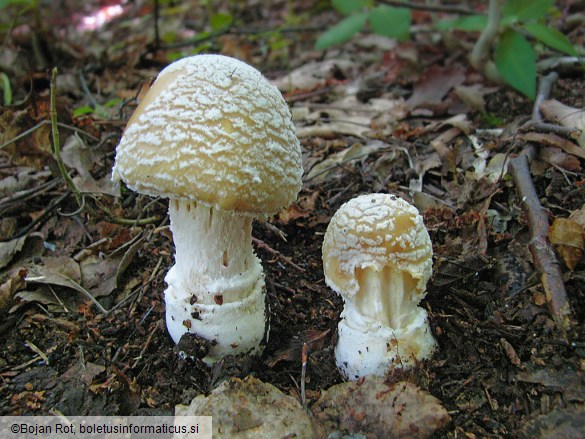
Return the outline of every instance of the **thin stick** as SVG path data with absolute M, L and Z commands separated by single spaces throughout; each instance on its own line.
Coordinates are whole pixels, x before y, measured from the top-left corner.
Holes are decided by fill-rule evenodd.
M 530 242 L 528 246 L 545 292 L 548 308 L 558 329 L 564 330 L 569 327 L 571 311 L 566 292 L 559 263 L 548 239 L 549 222 L 547 213 L 540 202 L 532 181 L 529 167 L 529 163 L 536 154 L 534 146 L 529 145 L 516 157 L 510 159 L 509 170 L 513 178 L 518 194 L 522 201 L 522 207 L 527 216 L 530 233 Z M 548 75 L 541 80 L 531 119 L 535 122 L 540 121 L 539 104 L 549 95 L 553 82 L 559 77 L 554 73 Z
M 528 218 L 530 237 L 529 250 L 533 257 L 535 267 L 540 274 L 540 278 L 544 289 L 548 306 L 556 325 L 560 329 L 567 329 L 569 325 L 569 318 L 571 311 L 565 289 L 559 264 L 548 238 L 549 223 L 547 214 L 540 202 L 531 179 L 528 160 L 530 153 L 524 152 L 517 157 L 510 159 L 509 169 L 515 183 L 517 191 L 522 201 L 522 206 Z
M 301 400 L 302 406 L 306 408 L 306 392 L 305 388 L 306 376 L 306 371 L 308 359 L 308 344 L 303 342 L 302 353 L 302 359 L 301 382 Z
M 51 124 L 51 120 L 43 120 L 34 126 L 11 139 L 4 143 L 0 145 L 0 150 L 6 147 L 31 134 L 38 129 L 47 124 Z M 80 129 L 64 123 L 57 122 L 57 127 L 68 129 L 73 131 L 79 134 L 82 134 L 87 137 L 91 140 L 97 142 L 100 140 L 92 135 Z
M 379 3 L 391 6 L 432 12 L 440 12 L 456 14 L 463 15 L 471 15 L 476 13 L 468 9 L 451 6 L 438 5 L 422 4 L 412 3 L 408 1 L 379 0 Z
M 56 100 L 56 80 L 58 71 L 56 67 L 53 68 L 50 89 L 50 111 L 54 152 L 54 155 L 58 165 L 61 174 L 74 196 L 79 207 L 81 207 L 83 203 L 82 195 L 69 174 L 61 157 L 60 140 L 57 123 Z
M 305 269 L 292 262 L 292 259 L 283 255 L 278 251 L 274 249 L 267 244 L 263 241 L 252 236 L 252 241 L 260 248 L 274 255 L 301 272 L 305 272 Z

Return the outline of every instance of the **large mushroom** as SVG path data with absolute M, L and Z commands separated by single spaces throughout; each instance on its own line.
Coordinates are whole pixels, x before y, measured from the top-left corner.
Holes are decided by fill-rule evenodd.
M 301 186 L 302 167 L 300 146 L 288 107 L 277 88 L 269 83 L 259 71 L 241 61 L 221 55 L 198 55 L 176 61 L 162 71 L 130 119 L 118 147 L 113 174 L 114 181 L 121 180 L 135 192 L 169 198 L 169 212 L 176 251 L 175 263 L 165 278 L 168 285 L 165 295 L 167 328 L 176 344 L 186 332 L 210 341 L 211 347 L 204 361 L 210 364 L 228 354 L 259 353 L 266 328 L 265 292 L 262 267 L 252 248 L 251 235 L 253 218 L 276 213 L 295 200 Z
M 389 194 L 370 194 L 357 197 L 342 205 L 332 218 L 326 232 L 322 250 L 326 283 L 344 298 L 344 307 L 338 327 L 338 343 L 335 349 L 337 366 L 345 377 L 352 380 L 367 375 L 383 375 L 391 369 L 411 367 L 416 361 L 431 357 L 436 345 L 427 320 L 427 312 L 417 305 L 425 294 L 426 284 L 432 273 L 432 244 L 422 219 L 416 208 L 400 198 Z

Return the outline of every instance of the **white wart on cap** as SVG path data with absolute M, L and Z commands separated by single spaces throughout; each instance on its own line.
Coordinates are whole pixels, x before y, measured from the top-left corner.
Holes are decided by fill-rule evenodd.
M 337 365 L 346 377 L 353 379 L 366 375 L 382 375 L 394 367 L 408 367 L 418 360 L 429 357 L 435 348 L 436 343 L 431 334 L 426 311 L 417 305 L 425 294 L 426 284 L 432 273 L 432 244 L 422 219 L 416 208 L 400 198 L 386 194 L 367 194 L 350 200 L 335 213 L 328 227 L 323 244 L 323 262 L 326 283 L 343 297 L 345 304 L 338 330 L 339 334 L 336 355 Z
M 128 187 L 140 193 L 170 198 L 169 211 L 176 250 L 175 263 L 165 278 L 168 285 L 165 295 L 167 327 L 176 344 L 187 331 L 215 343 L 205 360 L 211 364 L 226 355 L 261 351 L 260 343 L 265 334 L 265 295 L 262 268 L 251 246 L 252 217 L 276 213 L 294 201 L 300 189 L 302 172 L 301 151 L 288 107 L 277 88 L 268 82 L 259 71 L 241 61 L 221 55 L 199 55 L 179 60 L 163 70 L 130 119 L 117 150 L 113 179 L 124 181 Z

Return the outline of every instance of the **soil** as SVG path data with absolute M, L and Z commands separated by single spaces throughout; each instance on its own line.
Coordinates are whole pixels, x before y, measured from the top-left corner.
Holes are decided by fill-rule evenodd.
M 431 142 L 447 129 L 427 127 L 447 119 L 455 104 L 444 100 L 429 113 L 408 115 L 400 120 L 391 134 L 363 137 L 345 133 L 301 138 L 306 167 L 354 145 L 380 140 L 388 146 L 350 163 L 337 164 L 324 178 L 306 179 L 296 204 L 281 215 L 254 223 L 255 250 L 264 267 L 270 318 L 270 335 L 262 357 L 227 357 L 210 369 L 198 358 L 182 359 L 165 329 L 164 277 L 174 258 L 165 200 L 153 200 L 124 189 L 118 198 L 101 192 L 86 196 L 86 209 L 67 217 L 79 207 L 61 179 L 49 149 L 49 124 L 4 151 L 1 171 L 6 178 L 26 169 L 34 179 L 27 197 L 0 200 L 3 232 L 3 241 L 27 236 L 20 251 L 12 253 L 1 274 L 2 294 L 0 415 L 36 415 L 40 414 L 93 415 L 173 414 L 175 405 L 207 393 L 227 377 L 253 376 L 300 400 L 301 345 L 311 341 L 305 381 L 307 402 L 311 406 L 327 388 L 342 381 L 332 354 L 343 300 L 324 283 L 320 246 L 330 218 L 343 203 L 362 193 L 389 192 L 413 202 L 422 212 L 434 246 L 434 271 L 421 306 L 426 308 L 439 348 L 434 356 L 411 370 L 391 373 L 386 382 L 409 380 L 439 399 L 451 416 L 451 422 L 434 437 L 533 437 L 581 430 L 585 397 L 585 261 L 581 256 L 570 270 L 561 253 L 556 253 L 571 310 L 570 323 L 560 330 L 551 313 L 544 288 L 528 248 L 531 238 L 527 214 L 513 180 L 506 174 L 495 180 L 470 178 L 473 147 L 464 131 L 446 142 L 454 162 L 441 158 Z M 106 181 L 113 163 L 115 147 L 133 107 L 132 94 L 171 59 L 172 50 L 153 49 L 151 34 L 132 24 L 132 15 L 153 24 L 150 6 L 137 1 L 125 14 L 96 32 L 95 51 L 61 35 L 54 29 L 39 29 L 23 14 L 6 45 L 20 60 L 32 59 L 32 67 L 12 75 L 15 103 L 2 109 L 3 142 L 49 118 L 49 66 L 59 64 L 57 111 L 60 121 L 94 136 L 79 136 L 96 153 L 86 166 L 95 182 Z M 495 90 L 485 94 L 485 112 L 467 109 L 469 125 L 493 158 L 498 152 L 513 158 L 527 146 L 520 127 L 531 116 L 533 102 L 504 86 L 485 83 Z M 585 199 L 583 159 L 565 152 L 554 164 L 540 153 L 531 163 L 531 180 L 551 223 L 583 208 Z M 84 295 L 62 283 L 23 281 L 35 264 L 42 266 L 54 257 L 80 261 L 83 249 L 99 260 L 115 260 L 121 275 L 104 275 L 99 302 L 107 314 Z M 459 66 L 469 82 L 485 84 L 466 64 L 464 57 L 441 44 L 434 46 L 423 35 L 402 48 L 415 48 L 419 62 L 413 68 L 397 62 L 394 82 L 371 82 L 363 102 L 387 92 L 409 96 L 429 65 Z M 351 43 L 340 55 L 357 61 L 357 71 L 337 72 L 324 83 L 309 90 L 284 93 L 291 104 L 331 105 L 340 89 L 380 67 L 380 59 L 391 59 L 391 51 L 369 64 L 357 55 L 365 50 Z M 263 37 L 235 32 L 213 38 L 207 50 L 245 58 L 273 78 L 285 72 L 285 64 L 274 47 L 271 57 L 262 55 Z M 561 73 L 548 97 L 577 108 L 583 108 L 583 72 Z M 315 31 L 286 37 L 288 61 L 295 67 L 322 57 L 305 40 L 315 41 Z M 280 3 L 267 14 L 256 8 L 232 10 L 233 15 L 249 24 L 245 28 L 272 26 Z M 333 22 L 330 11 L 300 1 L 297 11 L 313 27 Z M 89 95 L 103 104 L 114 95 L 124 99 L 103 114 L 73 115 L 73 110 L 87 104 Z M 132 37 L 125 37 L 126 50 L 103 49 L 122 34 L 122 25 L 134 26 Z M 423 199 L 407 189 L 415 175 L 432 160 L 423 174 Z M 37 65 L 32 44 L 40 43 L 46 65 Z M 417 165 L 415 170 L 404 154 L 389 155 L 389 149 L 406 152 Z M 61 140 L 71 139 L 71 129 L 60 127 Z M 38 188 L 51 180 L 58 183 L 44 191 Z M 583 31 L 569 35 L 583 43 Z M 194 19 L 185 10 L 176 19 Z M 97 291 L 98 282 L 87 289 Z

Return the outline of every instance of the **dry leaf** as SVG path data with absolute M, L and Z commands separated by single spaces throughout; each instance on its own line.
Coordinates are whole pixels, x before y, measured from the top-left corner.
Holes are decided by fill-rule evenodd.
M 518 381 L 542 385 L 553 390 L 562 391 L 564 401 L 577 402 L 581 403 L 585 402 L 585 372 L 580 370 L 564 370 L 555 368 L 549 369 L 540 369 L 532 371 L 522 372 L 518 372 L 515 377 Z
M 549 239 L 563 259 L 567 267 L 571 270 L 573 270 L 582 257 L 585 246 L 584 237 L 583 226 L 570 219 L 562 218 L 556 218 L 551 226 L 549 230 Z
M 501 338 L 500 343 L 511 363 L 515 366 L 521 369 L 525 368 L 524 367 L 519 357 L 514 348 L 505 338 Z
M 297 219 L 301 218 L 305 218 L 309 216 L 308 212 L 300 207 L 296 204 L 292 204 L 292 205 L 278 213 L 278 219 L 281 223 L 286 224 Z
M 585 130 L 585 110 L 567 106 L 556 100 L 553 99 L 544 101 L 540 106 L 540 109 L 545 117 L 547 119 L 557 123 L 565 127 L 580 130 Z
M 458 66 L 446 67 L 442 67 L 434 63 L 415 86 L 412 96 L 408 99 L 407 104 L 410 109 L 430 106 L 432 107 L 441 103 L 443 99 L 452 88 L 459 86 L 465 81 L 465 73 L 463 67 Z
M 61 375 L 60 380 L 67 381 L 71 380 L 76 381 L 81 381 L 89 386 L 93 381 L 96 376 L 105 371 L 105 367 L 104 366 L 89 362 L 82 363 L 77 361 L 73 366 L 69 368 L 66 372 Z
M 450 421 L 449 415 L 438 399 L 409 382 L 401 382 L 390 385 L 385 384 L 382 377 L 369 376 L 362 380 L 335 385 L 323 393 L 322 397 L 315 403 L 312 409 L 316 421 L 322 424 L 328 434 L 360 434 L 368 437 L 391 438 L 424 438 L 431 437 L 435 431 L 446 426 Z
M 366 145 L 359 143 L 355 143 L 350 147 L 331 155 L 327 158 L 313 167 L 306 176 L 305 180 L 314 183 L 321 183 L 326 180 L 330 172 L 340 165 L 352 162 L 353 161 L 363 160 L 370 154 L 380 150 L 388 145 L 382 142 L 373 141 Z
M 498 90 L 492 87 L 493 88 L 486 87 L 480 84 L 474 84 L 469 86 L 459 85 L 454 88 L 455 93 L 460 100 L 472 109 L 485 113 L 485 102 L 484 95 L 492 93 Z
M 549 133 L 544 133 L 530 132 L 517 136 L 521 139 L 529 142 L 533 142 L 545 145 L 557 147 L 567 152 L 583 159 L 585 159 L 585 149 L 580 147 L 572 142 L 555 134 Z
M 26 270 L 19 270 L 10 274 L 6 280 L 0 285 L 0 314 L 7 310 L 12 303 L 13 297 L 16 292 L 26 286 L 25 278 L 26 276 Z
M 585 409 L 581 407 L 565 407 L 567 408 L 556 409 L 546 414 L 541 415 L 525 423 L 513 436 L 524 439 L 543 438 L 583 439 L 583 427 L 585 424 Z
M 581 172 L 581 167 L 579 159 L 573 155 L 568 154 L 558 148 L 550 147 L 540 147 L 539 150 L 538 158 L 548 163 L 569 171 L 574 172 Z
M 569 217 L 569 219 L 570 219 L 581 225 L 581 226 L 585 228 L 585 205 L 578 209 L 574 211 L 573 211 Z
M 323 331 L 307 330 L 301 333 L 300 337 L 295 339 L 291 339 L 287 347 L 276 352 L 272 358 L 267 363 L 269 367 L 274 367 L 279 361 L 293 361 L 298 360 L 300 363 L 302 347 L 306 344 L 308 346 L 309 352 L 317 350 L 321 348 L 324 342 L 326 337 L 330 330 Z
M 357 63 L 353 61 L 345 59 L 328 59 L 328 60 L 308 62 L 298 68 L 293 70 L 286 75 L 278 79 L 273 82 L 281 91 L 286 92 L 294 90 L 310 90 L 324 85 L 328 79 L 332 78 L 336 72 L 343 71 L 343 76 L 347 77 L 351 76 L 350 71 L 356 68 Z

